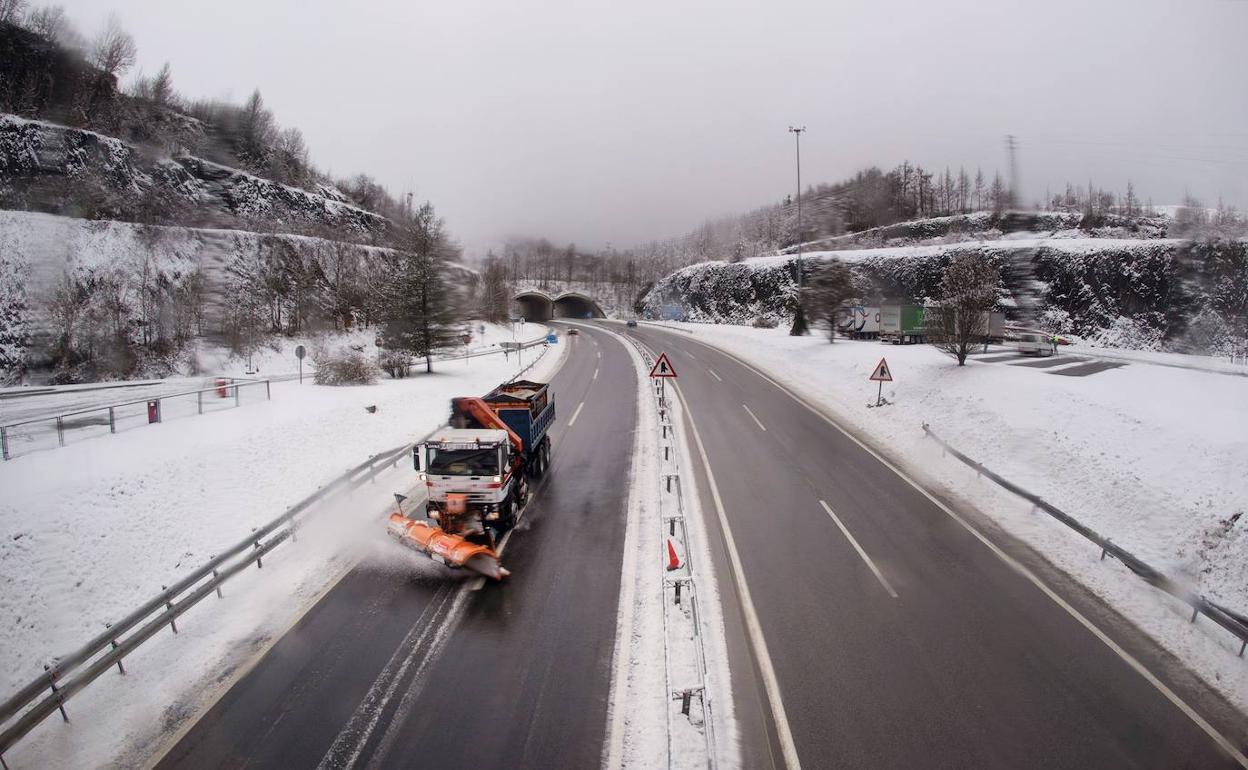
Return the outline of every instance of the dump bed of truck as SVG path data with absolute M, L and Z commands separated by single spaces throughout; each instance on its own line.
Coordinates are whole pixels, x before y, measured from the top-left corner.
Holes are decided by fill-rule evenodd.
M 501 384 L 482 399 L 496 412 L 507 426 L 521 438 L 526 454 L 539 446 L 555 416 L 554 402 L 549 397 L 548 384 L 524 380 Z

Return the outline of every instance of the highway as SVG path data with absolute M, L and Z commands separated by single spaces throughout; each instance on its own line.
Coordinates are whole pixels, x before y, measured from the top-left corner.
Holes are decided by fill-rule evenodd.
M 1126 622 L 1038 558 L 997 531 L 982 539 L 852 439 L 750 367 L 686 335 L 645 325 L 627 332 L 671 359 L 686 406 L 686 431 L 698 434 L 691 452 L 705 519 L 716 521 L 715 498 L 722 504 L 775 675 L 788 729 L 777 725 L 756 654 L 748 644 L 723 540 L 714 544 L 728 630 L 737 713 L 772 722 L 754 725 L 741 716 L 746 767 L 783 766 L 785 733 L 804 767 L 1219 768 L 1239 765 L 1184 709 L 1190 706 L 1243 753 L 1246 733 L 1242 716 L 1185 672 Z M 1171 700 L 1126 658 L 1142 663 L 1175 697 Z M 1016 560 L 1054 595 L 1009 563 Z
M 606 326 L 669 356 L 678 373 L 693 466 L 723 603 L 743 768 L 784 768 L 786 756 L 805 767 L 1234 768 L 1248 736 L 1243 717 L 1092 595 L 973 513 L 947 511 L 865 448 L 756 371 L 689 336 L 648 326 Z M 163 768 L 294 767 L 582 768 L 599 766 L 604 744 L 637 393 L 630 357 L 618 338 L 586 324 L 552 384 L 558 407 L 553 465 L 502 559 L 513 575 L 507 583 L 470 591 L 462 581 L 363 566 L 351 571 L 194 724 L 158 765 Z M 766 657 L 752 640 L 756 631 L 765 641 Z M 751 613 L 739 584 L 748 585 Z
M 508 767 L 579 768 L 598 766 L 602 752 L 616 622 L 630 458 L 635 427 L 637 395 L 632 363 L 618 340 L 594 330 L 565 340 L 572 348 L 552 384 L 557 410 L 551 472 L 544 477 L 502 559 L 513 575 L 506 583 L 471 591 L 472 579 L 427 577 L 363 565 L 349 573 L 190 729 L 157 765 L 162 768 L 419 767 L 458 768 Z

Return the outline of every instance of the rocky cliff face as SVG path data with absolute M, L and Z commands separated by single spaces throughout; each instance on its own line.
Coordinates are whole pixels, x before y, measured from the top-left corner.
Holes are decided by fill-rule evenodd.
M 0 207 L 75 216 L 161 223 L 307 231 L 330 230 L 369 243 L 385 232 L 389 224 L 384 217 L 350 204 L 340 192 L 322 185 L 316 193 L 282 184 L 189 155 L 154 156 L 152 152 L 100 133 L 0 114 Z
M 979 254 L 997 267 L 1008 295 L 1004 309 L 1012 319 L 1043 326 L 1053 331 L 1097 339 L 1104 344 L 1218 354 L 1248 344 L 1248 244 L 1243 240 L 1190 241 L 1171 239 L 1054 238 L 957 243 L 941 245 L 806 253 L 807 272 L 822 260 L 837 258 L 849 264 L 862 286 L 868 287 L 867 302 L 879 297 L 912 298 L 921 302 L 938 300 L 943 269 L 954 256 L 964 253 Z M 791 317 L 795 306 L 797 265 L 793 255 L 749 259 L 739 263 L 705 262 L 674 272 L 657 283 L 643 300 L 645 313 L 653 317 L 680 317 L 694 321 L 747 324 L 758 318 L 783 322 Z

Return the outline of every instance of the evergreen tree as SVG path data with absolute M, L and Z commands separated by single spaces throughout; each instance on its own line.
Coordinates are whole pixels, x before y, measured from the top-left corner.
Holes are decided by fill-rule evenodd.
M 379 296 L 381 304 L 381 345 L 390 351 L 424 359 L 427 372 L 432 372 L 432 358 L 435 353 L 458 343 L 463 315 L 459 307 L 459 298 L 447 283 L 445 262 L 454 252 L 441 219 L 437 217 L 431 204 L 424 203 L 405 224 L 404 244 L 407 248 L 389 255 Z

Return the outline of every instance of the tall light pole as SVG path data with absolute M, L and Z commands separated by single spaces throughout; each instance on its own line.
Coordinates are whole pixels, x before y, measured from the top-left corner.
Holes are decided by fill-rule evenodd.
M 797 282 L 798 288 L 797 305 L 793 325 L 790 332 L 791 336 L 800 336 L 809 333 L 803 306 L 802 290 L 804 282 L 802 254 L 802 237 L 801 196 L 800 151 L 800 136 L 807 128 L 791 126 L 787 129 L 795 135 L 797 178 Z

